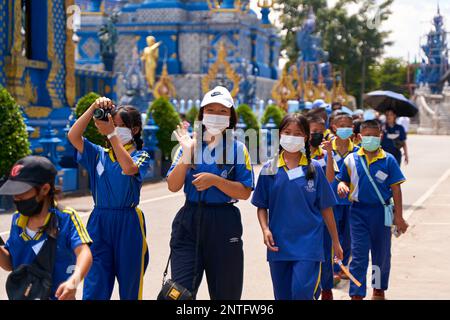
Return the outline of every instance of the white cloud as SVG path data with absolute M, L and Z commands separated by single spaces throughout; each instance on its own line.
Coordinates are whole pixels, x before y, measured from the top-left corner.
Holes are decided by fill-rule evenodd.
M 392 6 L 392 14 L 390 18 L 386 23 L 383 29 L 392 30 L 390 40 L 394 42 L 393 46 L 386 48 L 385 56 L 390 56 L 401 57 L 407 59 L 409 54 L 411 62 L 416 56 L 418 59 L 421 54 L 420 45 L 421 40 L 432 28 L 432 18 L 436 15 L 437 7 L 437 2 L 428 0 L 395 0 Z M 441 13 L 444 17 L 445 21 L 446 29 L 450 31 L 450 1 L 446 0 L 441 0 L 440 5 Z

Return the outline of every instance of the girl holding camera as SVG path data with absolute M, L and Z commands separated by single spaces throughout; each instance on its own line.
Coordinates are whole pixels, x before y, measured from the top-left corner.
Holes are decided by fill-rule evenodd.
M 77 161 L 88 170 L 90 181 L 90 186 L 95 205 L 88 222 L 87 228 L 93 240 L 91 248 L 94 260 L 93 265 L 85 281 L 83 293 L 83 300 L 105 300 L 110 299 L 116 277 L 118 281 L 120 298 L 127 300 L 142 299 L 143 283 L 143 278 L 148 262 L 148 253 L 144 215 L 138 207 L 142 183 L 149 166 L 149 154 L 142 150 L 143 142 L 141 138 L 142 128 L 141 114 L 137 109 L 127 106 L 115 108 L 112 101 L 104 96 L 96 100 L 76 122 L 69 131 L 68 137 L 73 146 L 77 149 Z M 107 138 L 109 149 L 89 142 L 83 134 L 94 115 L 95 109 L 102 109 L 107 117 L 101 120 L 94 118 L 95 124 L 99 132 Z

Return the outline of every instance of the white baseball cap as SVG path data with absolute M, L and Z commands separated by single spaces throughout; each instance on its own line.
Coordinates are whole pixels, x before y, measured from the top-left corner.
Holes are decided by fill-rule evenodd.
M 222 105 L 228 108 L 234 107 L 234 101 L 230 93 L 227 88 L 220 86 L 216 86 L 214 89 L 206 93 L 201 103 L 201 107 L 214 103 L 217 103 Z

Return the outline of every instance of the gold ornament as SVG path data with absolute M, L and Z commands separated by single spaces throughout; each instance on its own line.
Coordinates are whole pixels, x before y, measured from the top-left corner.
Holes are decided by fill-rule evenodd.
M 272 0 L 258 0 L 257 5 L 259 6 L 257 7 L 264 8 L 272 8 L 274 3 L 274 1 Z
M 337 87 L 335 81 L 333 82 L 332 97 L 333 102 L 339 102 L 343 104 L 345 104 L 348 100 L 348 96 L 346 92 L 341 79 L 339 79 Z
M 153 94 L 156 99 L 163 97 L 167 99 L 176 96 L 176 90 L 172 82 L 172 78 L 168 75 L 167 66 L 166 62 L 163 66 L 163 68 L 162 73 L 159 80 L 156 84 L 153 91 Z
M 247 3 L 243 5 L 241 0 L 235 0 L 235 4 L 233 8 L 221 8 L 221 4 L 222 3 L 217 0 L 207 0 L 207 3 L 210 11 L 214 13 L 221 12 L 227 12 L 244 13 L 248 13 L 250 9 L 250 5 Z
M 219 70 L 224 70 L 226 75 L 227 79 L 231 80 L 233 84 L 233 88 L 230 91 L 232 97 L 236 97 L 239 92 L 239 87 L 240 77 L 235 71 L 231 65 L 226 61 L 227 55 L 225 45 L 222 41 L 219 45 L 219 48 L 216 61 L 208 70 L 208 74 L 203 77 L 202 82 L 202 90 L 204 94 L 211 90 L 210 86 L 212 82 L 216 79 Z
M 272 89 L 272 97 L 276 102 L 279 107 L 287 111 L 288 107 L 288 100 L 296 99 L 296 90 L 292 83 L 292 77 L 288 74 L 287 69 L 283 69 L 282 77 L 277 81 Z
M 66 99 L 69 106 L 72 107 L 74 106 L 76 97 L 75 76 L 75 46 L 73 40 L 73 30 L 70 28 L 66 28 L 65 58 L 66 71 L 65 80 Z M 65 0 L 65 7 L 68 8 L 73 5 L 74 5 L 75 1 L 73 0 Z
M 31 76 L 30 76 L 29 72 L 27 72 L 25 77 L 24 86 L 24 93 L 26 98 L 28 102 L 32 104 L 36 104 L 38 100 L 37 88 L 33 84 L 31 80 Z

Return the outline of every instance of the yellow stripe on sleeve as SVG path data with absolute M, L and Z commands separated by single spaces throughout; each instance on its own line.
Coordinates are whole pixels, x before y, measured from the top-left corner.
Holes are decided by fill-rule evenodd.
M 250 171 L 252 170 L 251 160 L 247 149 L 245 145 L 243 147 L 244 155 L 245 159 L 246 169 Z
M 69 214 L 72 222 L 74 225 L 81 240 L 83 244 L 88 244 L 93 242 L 88 233 L 82 221 L 74 209 L 69 208 L 64 210 L 63 211 L 63 212 Z
M 403 180 L 399 181 L 395 183 L 390 185 L 391 186 L 398 185 L 403 183 L 407 180 Z
M 138 159 L 135 164 L 139 167 L 143 164 L 146 159 L 150 157 L 149 156 L 147 152 L 143 152 L 141 156 Z

